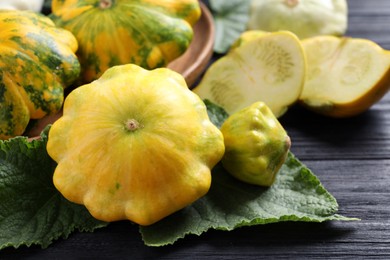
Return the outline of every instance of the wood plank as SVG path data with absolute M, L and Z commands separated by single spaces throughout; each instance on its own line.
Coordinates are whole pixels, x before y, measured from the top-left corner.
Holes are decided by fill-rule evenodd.
M 368 1 L 364 0 L 348 0 L 348 28 L 346 35 L 354 37 L 362 38 L 366 38 L 372 40 L 377 43 L 384 48 L 390 49 L 390 30 L 389 26 L 390 22 L 390 1 L 380 0 L 372 0 Z
M 92 233 L 76 233 L 71 235 L 70 239 L 57 241 L 54 245 L 44 250 L 34 247 L 29 249 L 23 248 L 17 250 L 7 249 L 0 253 L 0 257 L 10 255 L 21 257 L 33 256 L 36 260 L 43 256 L 48 258 L 57 256 L 68 257 L 74 256 L 92 258 L 104 255 L 113 258 L 121 258 L 125 256 L 134 256 L 138 259 L 152 258 L 165 259 L 186 259 L 195 257 L 199 259 L 210 258 L 236 259 L 240 257 L 251 257 L 255 258 L 259 256 L 275 258 L 281 257 L 300 258 L 325 258 L 376 257 L 385 259 L 390 256 L 390 209 L 389 204 L 390 160 L 379 161 L 375 160 L 337 160 L 333 161 L 308 161 L 304 163 L 316 172 L 323 184 L 338 200 L 340 207 L 340 214 L 361 218 L 360 222 L 346 222 L 306 223 L 293 222 L 241 228 L 230 232 L 220 231 L 210 231 L 199 237 L 195 236 L 189 236 L 172 246 L 157 248 L 144 247 L 136 226 L 125 221 L 112 224 L 108 227 Z
M 280 121 L 287 131 L 292 141 L 292 151 L 298 158 L 308 160 L 347 159 L 351 158 L 362 159 L 390 159 L 390 93 L 366 112 L 353 118 L 339 119 L 335 119 L 322 116 L 309 111 L 297 105 L 290 109 L 280 120 Z
M 73 259 L 77 258 L 98 259 L 104 258 L 121 259 L 276 259 L 390 259 L 390 94 L 387 94 L 383 99 L 364 114 L 348 119 L 333 119 L 322 117 L 297 106 L 293 107 L 281 120 L 293 140 L 292 152 L 317 175 L 325 187 L 339 202 L 339 213 L 347 216 L 362 218 L 357 222 L 295 223 L 281 223 L 242 228 L 230 232 L 218 231 L 210 231 L 200 237 L 189 236 L 172 246 L 157 248 L 145 247 L 135 226 L 126 221 L 113 223 L 108 227 L 92 233 L 73 233 L 68 240 L 60 240 L 44 250 L 37 247 L 14 249 L 10 248 L 0 251 L 0 259 Z M 369 38 L 384 47 L 390 49 L 390 0 L 349 0 L 349 36 Z

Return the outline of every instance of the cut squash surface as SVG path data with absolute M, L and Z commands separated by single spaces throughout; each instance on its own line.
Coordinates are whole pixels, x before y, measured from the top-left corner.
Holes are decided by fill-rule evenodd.
M 304 40 L 302 42 L 307 58 L 307 78 L 300 99 L 304 105 L 323 114 L 339 117 L 354 115 L 359 113 L 365 110 L 381 98 L 387 91 L 389 87 L 390 77 L 389 73 L 390 65 L 390 52 L 383 49 L 378 45 L 370 40 L 353 38 L 326 36 L 320 36 Z
M 296 102 L 301 93 L 304 82 L 306 66 L 304 53 L 299 40 L 295 35 L 289 32 L 283 31 L 268 34 L 253 40 L 233 49 L 229 53 L 212 64 L 205 74 L 201 82 L 192 90 L 203 99 L 207 99 L 222 107 L 230 114 L 235 112 L 258 101 L 262 101 L 270 108 L 274 115 L 278 117 L 284 114 L 290 105 Z

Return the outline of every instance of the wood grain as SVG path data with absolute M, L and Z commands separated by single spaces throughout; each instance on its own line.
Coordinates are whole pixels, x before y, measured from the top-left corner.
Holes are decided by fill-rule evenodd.
M 202 14 L 199 20 L 194 26 L 194 35 L 193 40 L 185 53 L 177 59 L 172 62 L 168 64 L 168 68 L 180 73 L 184 77 L 189 88 L 192 88 L 201 74 L 203 73 L 209 62 L 211 58 L 213 53 L 213 49 L 215 29 L 212 15 L 207 7 L 201 1 L 201 6 Z
M 36 247 L 4 250 L 0 252 L 0 259 L 20 258 L 37 259 L 74 259 L 78 258 L 95 259 L 281 259 L 390 259 L 390 94 L 387 94 L 382 100 L 365 113 L 356 117 L 347 119 L 331 119 L 316 115 L 299 107 L 293 107 L 281 120 L 293 140 L 292 152 L 318 176 L 324 185 L 336 198 L 339 204 L 339 213 L 347 216 L 361 218 L 361 221 L 353 222 L 301 223 L 279 223 L 247 228 L 241 228 L 231 232 L 211 231 L 199 237 L 190 236 L 171 246 L 160 248 L 150 248 L 143 245 L 136 227 L 127 222 L 112 223 L 109 227 L 91 233 L 75 233 L 66 240 L 59 240 L 45 250 Z M 367 38 L 375 41 L 383 47 L 390 50 L 390 0 L 349 0 L 349 36 Z

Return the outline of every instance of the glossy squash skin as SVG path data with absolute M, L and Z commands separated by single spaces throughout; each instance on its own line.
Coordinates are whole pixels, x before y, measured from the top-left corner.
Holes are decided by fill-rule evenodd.
M 84 205 L 95 218 L 106 221 L 113 221 L 127 219 L 142 225 L 149 225 L 182 208 L 206 194 L 211 184 L 211 168 L 222 158 L 224 151 L 223 136 L 219 129 L 210 122 L 205 105 L 187 86 L 183 77 L 179 74 L 167 68 L 160 68 L 150 71 L 133 64 L 110 67 L 99 79 L 75 89 L 66 97 L 63 116 L 52 125 L 49 134 L 47 148 L 48 153 L 58 164 L 53 177 L 56 188 L 70 201 Z
M 6 139 L 23 134 L 30 119 L 39 119 L 46 115 L 58 112 L 63 102 L 64 88 L 68 86 L 78 78 L 80 71 L 80 64 L 75 53 L 78 47 L 77 41 L 71 33 L 61 28 L 57 28 L 50 19 L 40 14 L 29 11 L 0 11 L 0 139 Z
M 201 11 L 198 0 L 77 0 L 53 0 L 51 17 L 58 26 L 66 28 L 76 36 L 80 47 L 78 53 L 83 70 L 82 72 L 84 83 L 88 83 L 98 77 L 111 66 L 132 63 L 148 69 L 163 67 L 186 51 L 193 37 L 193 31 L 192 27 L 200 17 Z
M 227 120 L 221 125 L 221 132 L 223 133 L 226 151 L 222 160 L 223 167 L 234 177 L 244 182 L 256 185 L 270 187 L 274 182 L 277 174 L 287 157 L 291 145 L 291 141 L 285 130 L 274 115 L 269 107 L 264 102 L 256 102 L 229 116 Z

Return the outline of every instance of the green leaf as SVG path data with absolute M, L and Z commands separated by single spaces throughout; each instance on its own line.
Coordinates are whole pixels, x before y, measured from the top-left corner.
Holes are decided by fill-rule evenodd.
M 232 230 L 238 227 L 272 223 L 286 221 L 320 222 L 332 220 L 358 220 L 353 218 L 344 217 L 337 214 L 338 206 L 336 199 L 324 188 L 317 177 L 290 152 L 288 158 L 278 174 L 275 182 L 271 187 L 267 188 L 246 184 L 235 179 L 228 174 L 219 163 L 212 171 L 213 180 L 210 190 L 205 196 L 186 208 L 150 226 L 139 228 L 146 246 L 161 246 L 171 244 L 189 234 L 200 235 L 210 229 L 225 230 Z M 207 101 L 208 110 L 210 114 L 224 112 Z M 214 115 L 210 117 L 214 124 L 221 125 L 225 116 Z
M 51 14 L 51 12 L 52 0 L 44 0 L 43 5 L 41 12 L 43 14 L 49 16 L 47 15 Z
M 26 137 L 18 137 L 5 141 L 0 141 L 0 249 L 12 246 L 16 248 L 22 245 L 29 246 L 34 244 L 39 245 L 44 248 L 53 242 L 52 241 L 61 237 L 65 238 L 76 229 L 80 231 L 92 231 L 97 228 L 108 225 L 106 223 L 95 220 L 83 206 L 74 204 L 66 200 L 55 188 L 52 181 L 52 177 L 56 164 L 48 155 L 46 151 L 47 134 L 47 130 L 41 134 L 41 139 L 29 141 Z
M 249 17 L 249 9 L 251 0 L 210 0 L 209 2 L 211 10 L 213 14 L 214 21 L 215 27 L 215 34 L 214 51 L 217 53 L 225 53 L 230 47 L 237 38 L 246 30 Z
M 229 115 L 228 114 L 222 107 L 215 105 L 210 101 L 206 99 L 204 102 L 207 108 L 208 115 L 209 117 L 211 122 L 219 128 L 220 128 L 223 122 L 227 119 Z
M 52 0 L 44 0 L 43 7 L 47 8 L 51 8 L 52 2 Z

